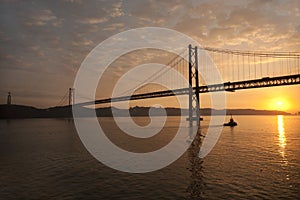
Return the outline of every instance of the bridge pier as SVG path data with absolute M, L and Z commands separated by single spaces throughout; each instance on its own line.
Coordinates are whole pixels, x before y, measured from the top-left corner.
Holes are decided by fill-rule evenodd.
M 200 103 L 199 92 L 200 94 L 199 88 L 199 84 L 198 65 L 198 50 L 197 46 L 193 47 L 192 47 L 191 43 L 188 48 L 189 48 L 189 119 L 188 117 L 189 122 L 189 126 L 192 127 L 194 122 L 195 120 L 198 127 L 200 124 Z M 194 92 L 193 88 L 194 86 L 195 90 Z

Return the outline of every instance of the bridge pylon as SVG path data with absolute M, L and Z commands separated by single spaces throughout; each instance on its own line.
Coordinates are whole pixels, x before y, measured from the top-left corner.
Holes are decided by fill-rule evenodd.
M 75 89 L 73 88 L 69 88 L 69 106 L 76 104 L 75 103 L 75 95 L 74 92 L 75 94 Z
M 192 47 L 191 43 L 188 48 L 189 48 L 189 97 L 189 119 L 188 117 L 189 122 L 189 126 L 191 127 L 193 126 L 193 122 L 196 121 L 198 127 L 200 124 L 200 103 L 199 92 L 200 94 L 199 87 L 199 83 L 198 64 L 198 50 L 197 46 L 193 47 Z M 194 90 L 193 88 L 195 88 L 195 92 Z

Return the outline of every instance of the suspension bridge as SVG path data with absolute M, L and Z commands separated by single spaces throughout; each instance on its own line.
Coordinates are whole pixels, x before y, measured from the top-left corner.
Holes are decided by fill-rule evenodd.
M 200 113 L 200 93 L 217 92 L 223 91 L 232 92 L 239 90 L 278 86 L 294 85 L 300 83 L 300 52 L 277 52 L 255 51 L 246 51 L 223 49 L 219 49 L 207 47 L 199 47 L 190 45 L 180 55 L 176 55 L 165 65 L 170 66 L 162 69 L 152 76 L 145 79 L 145 80 L 124 92 L 119 97 L 100 99 L 93 101 L 76 104 L 76 105 L 83 106 L 133 100 L 168 97 L 178 95 L 189 95 L 189 119 L 191 125 L 195 120 L 199 125 Z M 160 80 L 163 82 L 170 81 L 174 87 L 166 89 L 159 88 L 146 84 Z M 69 96 L 69 104 L 72 104 L 73 100 L 74 90 L 69 89 L 69 95 L 65 95 L 65 97 Z M 177 74 L 184 77 L 185 81 L 172 73 L 170 69 L 176 70 Z M 189 80 L 187 85 L 185 80 Z

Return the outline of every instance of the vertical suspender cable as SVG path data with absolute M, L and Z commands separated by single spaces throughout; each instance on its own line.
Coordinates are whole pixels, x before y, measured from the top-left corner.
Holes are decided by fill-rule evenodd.
M 239 79 L 240 72 L 239 74 L 240 69 L 239 71 L 240 66 L 239 63 L 239 55 L 237 53 L 237 68 L 238 78 L 239 81 L 240 77 Z
M 256 65 L 255 52 L 254 54 L 254 61 L 255 73 L 255 80 L 257 78 L 256 73 Z
M 251 67 L 249 55 L 248 53 L 248 65 L 249 77 L 248 77 L 250 80 L 251 68 Z

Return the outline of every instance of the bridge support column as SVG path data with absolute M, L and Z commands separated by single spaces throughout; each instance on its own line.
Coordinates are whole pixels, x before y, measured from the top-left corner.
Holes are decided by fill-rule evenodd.
M 69 88 L 69 106 L 74 105 L 75 104 L 75 100 L 74 91 L 76 89 L 72 88 Z
M 200 124 L 200 107 L 199 88 L 199 84 L 198 65 L 198 51 L 197 46 L 193 47 L 191 46 L 193 45 L 189 45 L 189 118 L 188 118 L 190 123 L 189 124 L 191 128 L 193 126 L 193 122 L 196 121 L 198 127 Z

